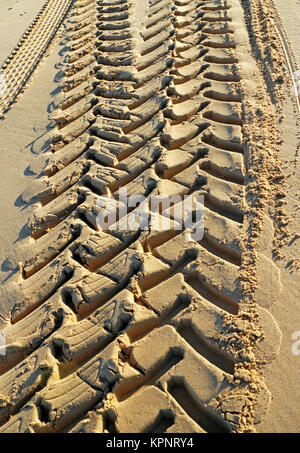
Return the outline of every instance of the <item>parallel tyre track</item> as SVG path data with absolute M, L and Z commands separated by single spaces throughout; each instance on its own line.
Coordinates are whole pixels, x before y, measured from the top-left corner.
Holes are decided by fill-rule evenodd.
M 1 432 L 237 432 L 249 396 L 236 391 L 235 358 L 224 335 L 226 328 L 238 314 L 243 294 L 239 275 L 243 252 L 240 236 L 244 230 L 244 147 L 242 133 L 241 97 L 234 36 L 230 15 L 230 3 L 226 1 L 199 2 L 194 0 L 150 0 L 145 25 L 141 32 L 135 21 L 135 3 L 127 1 L 75 1 L 69 29 L 69 52 L 65 60 L 63 88 L 57 99 L 57 110 L 51 115 L 56 125 L 43 175 L 22 197 L 26 200 L 38 200 L 40 206 L 29 221 L 32 242 L 14 252 L 14 258 L 20 265 L 20 282 L 6 284 L 2 296 L 12 305 L 11 324 L 5 331 L 7 342 L 6 357 L 0 356 Z M 205 235 L 201 241 L 187 242 L 183 231 L 157 231 L 97 230 L 97 217 L 103 209 L 97 203 L 100 194 L 112 195 L 117 199 L 120 188 L 126 188 L 129 195 L 186 195 L 205 194 Z M 268 363 L 275 355 L 266 338 L 260 345 L 260 359 Z M 272 318 L 264 310 L 263 316 L 271 326 Z M 263 389 L 262 406 L 268 391 Z M 173 214 L 173 224 L 181 220 Z
M 48 0 L 38 14 L 32 23 L 27 29 L 16 46 L 6 60 L 0 69 L 2 88 L 0 102 L 0 115 L 3 115 L 9 108 L 19 94 L 25 87 L 56 34 L 72 4 L 74 0 Z

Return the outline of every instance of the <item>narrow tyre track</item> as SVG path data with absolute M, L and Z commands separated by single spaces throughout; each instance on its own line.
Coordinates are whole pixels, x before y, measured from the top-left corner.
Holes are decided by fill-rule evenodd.
M 65 58 L 63 85 L 52 118 L 56 123 L 43 176 L 23 194 L 24 201 L 39 201 L 39 206 L 30 220 L 31 240 L 27 245 L 15 250 L 12 257 L 20 264 L 20 281 L 5 286 L 1 295 L 13 306 L 10 325 L 5 329 L 7 343 L 5 359 L 0 355 L 1 432 L 237 432 L 249 398 L 235 380 L 236 360 L 225 332 L 237 316 L 243 296 L 240 273 L 243 251 L 241 236 L 247 229 L 245 218 L 245 178 L 242 106 L 235 33 L 230 14 L 232 2 L 220 0 L 200 2 L 195 0 L 150 0 L 145 3 L 144 24 L 138 20 L 137 3 L 125 0 L 75 1 L 69 25 L 69 51 Z M 108 230 L 99 230 L 98 219 L 105 210 L 99 203 L 99 196 L 112 196 L 117 202 L 124 187 L 129 195 L 144 196 L 148 204 L 153 195 L 177 196 L 177 204 L 158 213 L 160 220 L 172 217 L 169 230 L 141 229 L 131 231 L 121 226 L 136 213 L 134 206 L 125 218 L 118 203 L 118 228 L 111 219 Z M 201 240 L 186 241 L 186 231 L 176 227 L 182 222 L 183 212 L 180 208 L 184 196 L 205 195 L 205 233 Z M 267 337 L 260 342 L 259 359 L 268 364 L 276 354 L 276 341 L 269 345 Z M 271 316 L 266 310 L 258 308 L 261 318 L 275 337 L 277 332 Z M 269 391 L 263 387 L 257 413 L 263 413 Z
M 9 108 L 19 94 L 25 87 L 42 58 L 62 23 L 73 2 L 72 0 L 48 0 L 43 7 L 33 22 L 25 32 L 15 48 L 6 60 L 0 70 L 2 90 L 0 102 L 0 115 L 3 115 Z

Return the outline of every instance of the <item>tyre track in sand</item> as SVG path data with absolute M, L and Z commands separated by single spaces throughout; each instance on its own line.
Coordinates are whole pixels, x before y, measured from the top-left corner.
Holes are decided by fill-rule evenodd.
M 8 57 L 0 69 L 1 81 L 0 92 L 1 96 L 0 101 L 0 115 L 3 115 L 10 107 L 17 97 L 24 89 L 56 34 L 72 4 L 72 0 L 48 0 L 38 14 L 32 23 L 27 29 L 17 45 Z
M 12 306 L 10 324 L 6 329 L 6 357 L 0 356 L 1 432 L 237 432 L 242 424 L 251 430 L 267 409 L 270 394 L 263 384 L 255 396 L 249 382 L 241 384 L 243 370 L 250 368 L 254 359 L 269 363 L 277 353 L 280 334 L 268 310 L 257 308 L 250 335 L 260 340 L 255 359 L 246 352 L 241 365 L 231 345 L 240 340 L 250 320 L 240 310 L 244 296 L 241 280 L 243 240 L 248 228 L 245 201 L 245 148 L 242 135 L 243 117 L 235 28 L 230 15 L 232 2 L 220 0 L 201 2 L 194 0 L 150 0 L 143 32 L 136 22 L 134 1 L 75 1 L 69 29 L 69 51 L 65 60 L 63 89 L 56 100 L 57 108 L 51 115 L 56 124 L 43 174 L 23 195 L 25 201 L 39 201 L 40 205 L 29 222 L 31 242 L 13 252 L 12 257 L 20 266 L 20 281 L 5 285 L 1 294 Z M 129 195 L 183 195 L 205 194 L 205 234 L 201 241 L 186 241 L 184 232 L 175 229 L 167 231 L 148 231 L 97 230 L 97 217 L 103 208 L 97 206 L 98 196 L 106 194 L 118 198 L 119 190 L 126 187 Z M 171 212 L 173 226 L 181 220 Z M 261 326 L 268 334 L 261 338 Z M 161 218 L 170 213 L 162 210 Z M 253 404 L 257 415 L 253 417 Z

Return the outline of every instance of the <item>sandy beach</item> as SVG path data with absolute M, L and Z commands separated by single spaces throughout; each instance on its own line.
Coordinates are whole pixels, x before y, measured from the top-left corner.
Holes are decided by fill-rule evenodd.
M 199 2 L 195 0 L 0 0 L 0 191 L 0 433 L 224 433 L 300 433 L 300 312 L 299 308 L 300 232 L 299 136 L 300 116 L 300 0 L 215 0 Z

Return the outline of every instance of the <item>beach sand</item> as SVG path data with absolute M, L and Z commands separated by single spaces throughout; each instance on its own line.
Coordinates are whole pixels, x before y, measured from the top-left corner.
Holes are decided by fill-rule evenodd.
M 299 122 L 300 110 L 297 80 L 300 68 L 299 1 L 295 0 L 241 0 L 200 2 L 183 0 L 105 1 L 87 0 L 67 1 L 0 0 L 0 62 L 1 67 L 0 132 L 0 263 L 0 432 L 93 432 L 102 433 L 299 432 L 300 404 L 298 381 L 300 370 L 299 254 L 300 248 Z M 111 215 L 100 202 L 103 196 L 118 200 L 121 187 L 151 206 L 151 196 L 177 197 L 178 207 L 185 196 L 204 196 L 204 237 L 188 236 L 192 229 L 181 209 L 161 205 L 158 218 L 172 218 L 165 230 L 134 228 L 118 205 L 119 224 L 110 216 L 110 229 L 99 228 L 99 216 Z

